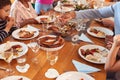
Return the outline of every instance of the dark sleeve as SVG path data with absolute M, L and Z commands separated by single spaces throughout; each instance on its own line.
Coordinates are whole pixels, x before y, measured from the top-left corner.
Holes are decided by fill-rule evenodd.
M 8 33 L 10 36 L 14 30 L 19 29 L 16 27 L 12 27 Z
M 1 42 L 7 37 L 8 37 L 9 34 L 5 31 L 4 30 L 0 30 L 0 42 Z

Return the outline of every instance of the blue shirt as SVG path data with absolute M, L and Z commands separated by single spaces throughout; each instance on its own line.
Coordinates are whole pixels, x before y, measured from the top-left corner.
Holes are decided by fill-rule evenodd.
M 83 19 L 87 18 L 92 19 L 99 18 L 103 18 L 114 17 L 115 24 L 114 27 L 115 25 L 114 31 L 115 29 L 115 35 L 120 34 L 120 2 L 115 3 L 114 5 L 110 6 L 97 9 L 92 9 L 84 10 L 76 11 L 76 18 L 80 18 Z

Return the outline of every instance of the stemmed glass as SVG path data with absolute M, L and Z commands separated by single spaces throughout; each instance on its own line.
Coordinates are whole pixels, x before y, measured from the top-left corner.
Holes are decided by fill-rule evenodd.
M 57 62 L 58 58 L 58 51 L 50 51 L 48 50 L 46 51 L 47 59 L 50 63 L 51 67 L 52 66 Z M 59 74 L 57 70 L 53 68 L 49 68 L 45 74 L 46 77 L 49 78 L 57 78 L 55 77 L 59 76 Z
M 33 62 L 37 64 L 38 63 L 37 54 L 38 50 L 39 52 L 40 47 L 38 43 L 37 39 L 34 39 L 30 40 L 30 45 L 29 43 L 30 47 L 35 54 L 35 57 L 33 58 L 32 59 Z
M 10 64 L 13 58 L 13 49 L 11 47 L 10 49 L 2 53 L 2 56 L 6 63 L 7 61 L 8 65 L 8 69 L 7 67 L 6 72 L 10 75 L 12 75 L 14 72 L 11 67 L 11 64 Z

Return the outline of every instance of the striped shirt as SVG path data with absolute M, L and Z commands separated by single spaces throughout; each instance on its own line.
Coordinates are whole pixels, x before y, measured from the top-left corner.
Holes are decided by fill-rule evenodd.
M 7 21 L 1 20 L 0 18 L 0 42 L 1 42 L 7 37 L 12 34 L 13 31 L 17 29 L 17 27 L 13 27 L 8 31 L 10 32 L 6 32 L 4 29 L 6 28 Z

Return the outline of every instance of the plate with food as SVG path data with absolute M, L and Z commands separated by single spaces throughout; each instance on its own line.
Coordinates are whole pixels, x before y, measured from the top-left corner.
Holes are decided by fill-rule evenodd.
M 7 76 L 7 77 L 0 79 L 3 80 L 32 80 L 30 78 L 23 76 Z
M 105 38 L 106 35 L 113 35 L 113 31 L 109 29 L 103 27 L 99 27 L 95 26 L 97 27 L 91 27 L 87 29 L 87 33 L 92 36 L 99 38 Z
M 54 16 L 44 15 L 42 15 L 35 18 L 39 23 L 51 23 L 55 21 L 55 20 Z
M 83 45 L 85 46 L 81 46 L 78 50 L 78 52 L 81 57 L 82 58 L 87 61 L 92 63 L 99 64 L 105 64 L 107 55 L 108 55 L 109 51 L 109 50 L 101 46 L 97 45 Z
M 96 80 L 94 78 L 85 73 L 73 71 L 68 71 L 70 72 L 66 72 L 57 77 L 56 80 Z
M 53 35 L 44 35 L 38 38 L 38 42 L 40 46 L 41 49 L 49 51 L 55 51 L 61 49 L 64 45 L 65 42 L 63 38 L 59 36 Z
M 31 28 L 27 27 L 26 28 L 22 28 L 15 30 L 12 34 L 13 38 L 20 40 L 27 40 L 32 39 L 38 36 L 39 34 L 39 30 L 35 28 Z
M 5 53 L 3 52 L 10 51 L 8 50 L 13 49 L 14 53 L 13 54 L 13 59 L 17 58 L 26 54 L 28 50 L 28 48 L 26 44 L 19 42 L 7 42 L 0 45 L 0 52 L 1 50 L 0 55 L 0 59 L 4 59 L 5 58 L 1 55 Z

